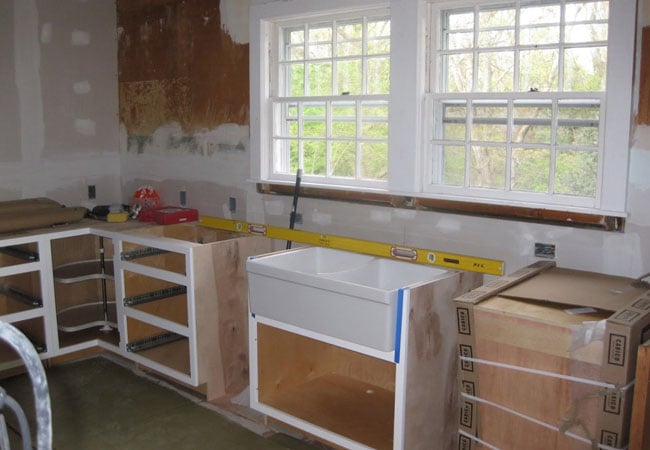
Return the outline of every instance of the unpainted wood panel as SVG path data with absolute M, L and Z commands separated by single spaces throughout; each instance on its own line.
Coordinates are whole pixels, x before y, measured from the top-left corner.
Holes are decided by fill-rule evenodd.
M 641 58 L 640 77 L 639 101 L 638 110 L 638 122 L 641 124 L 650 125 L 650 26 L 648 26 L 643 28 L 642 35 L 642 54 Z
M 630 439 L 630 450 L 646 450 L 650 449 L 650 340 L 638 347 L 638 355 L 636 375 L 636 383 L 634 389 L 634 399 L 631 422 Z

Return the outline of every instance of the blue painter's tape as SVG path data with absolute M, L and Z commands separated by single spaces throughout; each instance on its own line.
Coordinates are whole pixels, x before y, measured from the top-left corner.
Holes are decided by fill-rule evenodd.
M 397 304 L 396 318 L 395 337 L 395 341 L 394 362 L 399 364 L 400 360 L 401 345 L 402 323 L 404 289 L 400 288 L 398 291 Z

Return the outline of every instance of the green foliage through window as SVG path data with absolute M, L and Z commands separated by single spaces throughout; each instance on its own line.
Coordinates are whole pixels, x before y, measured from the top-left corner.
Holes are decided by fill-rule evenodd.
M 601 128 L 601 111 L 604 106 L 607 65 L 607 34 L 609 2 L 597 0 L 551 1 L 541 3 L 510 3 L 501 7 L 494 5 L 444 11 L 440 15 L 442 49 L 437 56 L 441 69 L 438 90 L 433 96 L 431 124 L 434 135 L 431 148 L 434 164 L 431 179 L 441 186 L 488 189 L 510 192 L 587 197 L 596 197 L 599 161 L 602 149 Z
M 372 16 L 310 23 L 280 28 L 282 52 L 277 67 L 280 79 L 278 96 L 274 98 L 273 171 L 280 174 L 292 174 L 301 167 L 305 176 L 319 177 L 325 182 L 386 182 L 388 174 L 388 97 L 390 91 L 390 19 Z

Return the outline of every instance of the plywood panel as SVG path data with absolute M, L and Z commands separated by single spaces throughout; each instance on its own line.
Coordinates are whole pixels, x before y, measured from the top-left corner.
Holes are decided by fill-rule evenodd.
M 460 273 L 455 276 L 411 289 L 411 305 L 408 315 L 409 323 L 405 431 L 405 448 L 410 450 L 434 448 L 444 450 L 456 449 L 457 421 L 459 414 L 458 398 L 456 318 L 452 299 L 465 292 L 481 285 L 483 279 L 482 275 L 474 273 Z
M 290 386 L 283 394 L 267 397 L 266 403 L 285 412 L 369 446 L 376 449 L 388 450 L 393 448 L 393 423 L 394 393 L 371 384 L 336 374 L 331 374 L 319 377 L 300 384 Z
M 393 436 L 395 367 L 392 363 L 264 325 L 258 323 L 258 367 L 259 375 L 258 390 L 260 402 L 281 410 L 301 419 L 375 448 L 382 449 L 392 449 Z
M 650 450 L 650 340 L 640 347 L 639 345 L 636 374 L 636 382 L 634 390 L 634 398 L 631 423 L 630 436 L 630 450 Z
M 245 264 L 248 257 L 269 252 L 271 248 L 271 241 L 262 237 L 248 236 L 208 243 L 195 250 L 194 268 L 198 347 L 198 357 L 201 362 L 200 378 L 208 383 L 208 400 L 215 399 L 226 394 L 237 394 L 248 386 L 249 373 L 248 356 L 248 280 Z M 223 238 L 232 236 L 212 236 L 208 233 L 207 237 Z
M 639 100 L 638 111 L 638 123 L 648 125 L 650 125 L 650 27 L 644 27 L 642 32 L 641 55 L 640 78 Z

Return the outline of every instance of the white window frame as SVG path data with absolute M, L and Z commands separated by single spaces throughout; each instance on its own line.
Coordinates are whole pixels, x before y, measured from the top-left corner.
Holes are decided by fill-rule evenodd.
M 290 18 L 307 17 L 335 12 L 356 11 L 365 8 L 390 7 L 391 29 L 391 82 L 388 149 L 389 171 L 387 188 L 376 188 L 327 185 L 322 187 L 352 191 L 370 191 L 398 195 L 418 196 L 433 199 L 450 200 L 551 209 L 625 217 L 629 153 L 631 138 L 634 52 L 636 14 L 636 0 L 612 0 L 610 7 L 609 60 L 607 79 L 607 91 L 609 95 L 605 119 L 604 154 L 602 161 L 602 175 L 599 201 L 588 207 L 569 207 L 550 204 L 535 204 L 499 199 L 425 192 L 423 186 L 427 168 L 423 167 L 426 156 L 426 94 L 428 85 L 426 54 L 430 35 L 437 31 L 428 27 L 430 20 L 427 13 L 435 9 L 447 9 L 469 4 L 464 0 L 433 2 L 426 0 L 303 0 L 251 0 L 250 13 L 250 123 L 251 182 L 292 184 L 292 180 L 284 182 L 269 179 L 269 135 L 271 128 L 271 119 L 268 113 L 271 83 L 269 69 L 271 54 L 270 42 L 274 21 Z M 320 187 L 303 180 L 305 186 Z
M 287 67 L 294 61 L 285 59 L 280 54 L 284 51 L 283 34 L 284 29 L 304 28 L 306 33 L 310 25 L 332 24 L 334 26 L 352 21 L 363 20 L 365 31 L 367 23 L 373 20 L 389 19 L 388 9 L 383 8 L 321 16 L 309 19 L 302 18 L 298 20 L 292 19 L 274 22 L 272 42 L 280 44 L 271 48 L 272 64 L 270 71 L 271 79 L 270 114 L 275 121 L 272 125 L 270 151 L 273 152 L 275 161 L 269 161 L 269 178 L 279 181 L 290 181 L 294 179 L 295 171 L 291 172 L 286 165 L 289 156 L 287 147 L 280 152 L 281 142 L 289 143 L 294 140 L 301 149 L 305 142 L 322 142 L 328 148 L 326 161 L 330 161 L 330 146 L 336 142 L 348 142 L 355 145 L 357 155 L 355 172 L 357 177 L 343 177 L 330 173 L 331 167 L 326 167 L 326 175 L 310 175 L 308 170 L 303 170 L 303 181 L 329 185 L 341 185 L 353 187 L 387 188 L 387 180 L 362 179 L 361 153 L 363 145 L 375 142 L 387 144 L 387 140 L 363 136 L 363 124 L 378 121 L 387 124 L 388 116 L 385 121 L 371 116 L 364 119 L 362 112 L 366 106 L 376 106 L 388 108 L 388 94 L 360 94 L 311 96 L 313 95 L 293 96 L 286 92 L 289 88 L 286 73 Z M 333 137 L 333 125 L 336 121 L 333 112 L 336 107 L 347 105 L 355 110 L 356 135 L 352 137 Z M 303 124 L 312 120 L 326 123 L 326 136 L 318 137 L 302 136 Z M 366 90 L 367 63 L 376 58 L 385 58 L 384 54 L 372 55 L 365 52 L 353 58 L 362 60 L 362 90 Z M 287 130 L 286 115 L 290 105 L 296 109 L 297 134 L 291 137 Z M 321 62 L 328 62 L 334 65 L 351 58 L 332 55 L 322 60 L 303 59 L 296 63 Z M 324 110 L 324 115 L 315 117 L 303 116 L 302 110 L 310 105 L 320 105 Z M 333 71 L 332 88 L 336 88 L 336 70 Z M 304 85 L 308 89 L 308 75 L 305 69 Z M 299 166 L 303 167 L 303 152 L 300 151 Z M 367 44 L 367 36 L 364 32 L 363 42 Z M 335 30 L 332 42 L 336 42 Z
M 253 152 L 252 163 L 253 178 L 268 182 L 285 183 L 293 182 L 295 174 L 274 172 L 273 149 L 274 141 L 283 139 L 278 132 L 282 124 L 274 123 L 274 115 L 278 116 L 278 108 L 282 108 L 288 103 L 321 103 L 326 106 L 327 113 L 323 119 L 329 124 L 331 120 L 330 113 L 332 104 L 339 101 L 354 102 L 357 108 L 357 121 L 360 120 L 360 105 L 365 101 L 384 101 L 388 107 L 389 95 L 346 95 L 290 97 L 281 96 L 284 80 L 280 78 L 279 62 L 281 50 L 274 44 L 281 41 L 279 34 L 283 28 L 311 22 L 356 19 L 364 16 L 381 18 L 390 16 L 386 3 L 366 1 L 350 3 L 337 1 L 319 2 L 310 0 L 294 2 L 290 5 L 289 11 L 285 2 L 274 2 L 271 8 L 254 0 L 251 6 L 251 138 L 254 144 L 259 144 L 259 152 Z M 303 172 L 302 181 L 304 185 L 319 185 L 334 189 L 387 190 L 388 182 L 384 180 L 373 180 L 312 176 Z M 357 136 L 354 140 L 358 144 L 373 140 L 360 137 L 360 127 L 357 127 Z M 254 56 L 258 42 L 261 57 L 257 61 Z M 253 80 L 256 73 L 263 75 L 257 80 Z M 254 120 L 259 120 L 259 127 L 252 124 Z M 258 37 L 255 32 L 256 28 L 261 31 Z M 259 85 L 259 94 L 253 94 Z M 330 138 L 321 138 L 324 142 Z
M 454 187 L 437 184 L 433 178 L 436 171 L 433 150 L 430 143 L 433 139 L 433 131 L 430 126 L 433 122 L 435 94 L 442 68 L 438 67 L 437 50 L 439 46 L 441 15 L 442 11 L 475 6 L 502 5 L 515 2 L 499 1 L 457 1 L 431 2 L 429 12 L 429 33 L 430 41 L 428 67 L 428 94 L 425 101 L 424 127 L 426 135 L 423 139 L 424 153 L 422 168 L 423 189 L 426 194 L 439 198 L 565 210 L 621 216 L 625 216 L 626 204 L 628 159 L 631 131 L 632 103 L 632 82 L 634 62 L 633 49 L 634 45 L 635 3 L 629 0 L 610 0 L 607 83 L 601 122 L 601 133 L 602 153 L 599 158 L 599 170 L 595 198 L 540 194 L 534 194 L 486 189 Z M 494 95 L 487 94 L 470 94 L 475 98 L 539 98 L 551 99 L 564 98 L 562 94 L 530 93 L 515 93 L 511 95 Z

